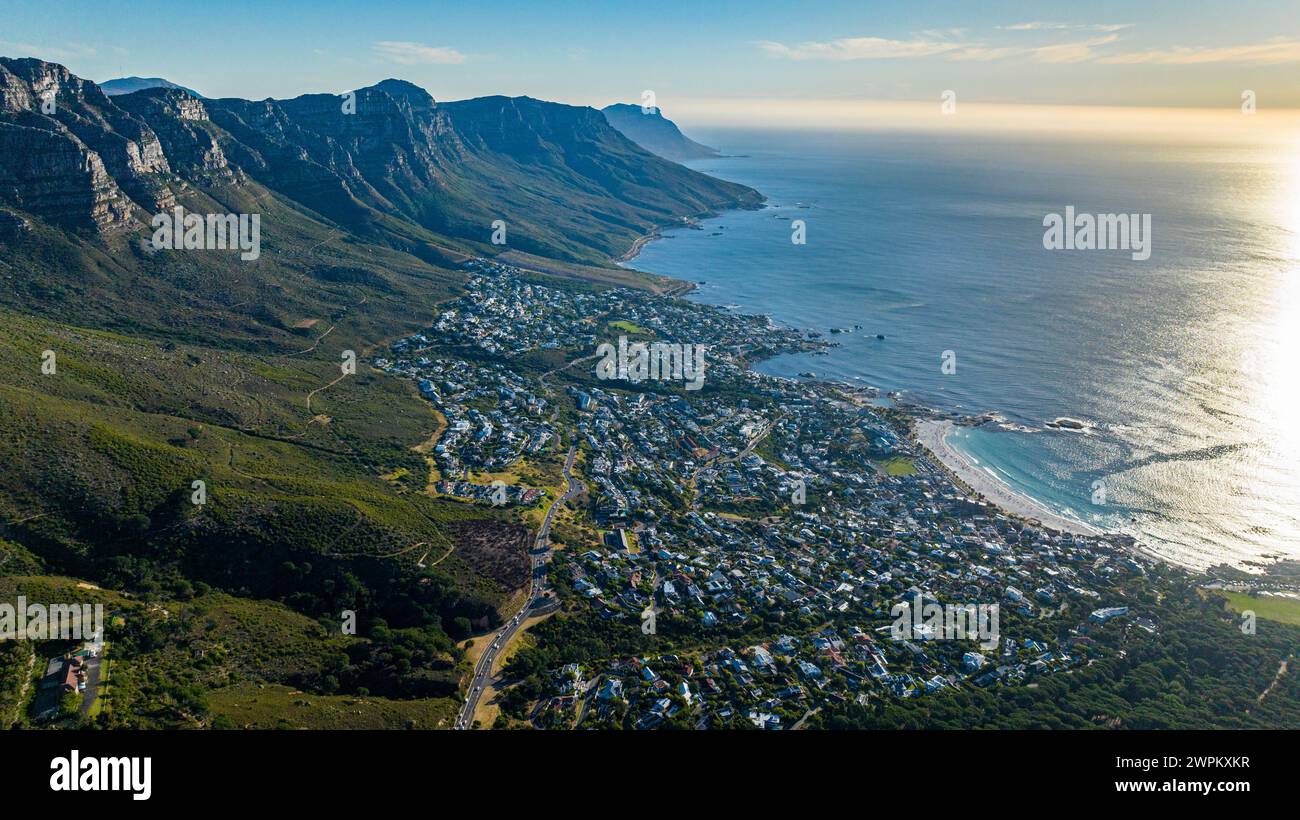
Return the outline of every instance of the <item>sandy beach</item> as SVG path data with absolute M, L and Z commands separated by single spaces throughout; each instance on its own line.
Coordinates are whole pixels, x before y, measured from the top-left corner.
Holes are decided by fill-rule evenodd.
M 973 463 L 961 452 L 947 443 L 946 437 L 953 427 L 953 421 L 917 420 L 917 440 L 945 466 L 976 493 L 1005 512 L 1039 523 L 1046 527 L 1065 532 L 1087 535 L 1105 535 L 1104 531 L 1090 525 L 1059 515 L 1032 499 L 1015 491 Z

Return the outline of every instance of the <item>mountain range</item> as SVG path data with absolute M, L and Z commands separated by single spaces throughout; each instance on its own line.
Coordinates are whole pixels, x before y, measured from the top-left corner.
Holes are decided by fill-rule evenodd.
M 7 59 L 0 61 L 0 144 L 5 150 L 0 202 L 63 226 L 114 232 L 196 190 L 219 202 L 260 187 L 349 232 L 414 251 L 422 244 L 491 253 L 490 224 L 500 218 L 510 226 L 510 249 L 578 262 L 606 264 L 654 228 L 724 208 L 756 205 L 761 198 L 752 190 L 695 173 L 639 148 L 595 110 L 522 98 L 489 97 L 439 105 L 425 90 L 394 79 L 342 96 L 315 93 L 288 100 L 202 100 L 177 87 L 155 87 L 113 96 L 53 63 Z M 53 113 L 43 114 L 39 102 L 55 90 Z
M 627 104 L 613 104 L 601 109 L 607 120 L 620 132 L 641 147 L 664 158 L 677 162 L 720 156 L 718 150 L 700 144 L 686 137 L 672 121 L 665 118 L 659 108 Z M 133 76 L 98 82 L 99 87 L 111 97 L 154 88 L 166 88 L 182 90 L 199 99 L 204 98 L 195 91 L 162 78 L 144 78 Z

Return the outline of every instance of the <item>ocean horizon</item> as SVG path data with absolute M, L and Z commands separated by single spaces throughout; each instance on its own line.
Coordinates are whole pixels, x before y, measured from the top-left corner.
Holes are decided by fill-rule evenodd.
M 949 136 L 940 134 L 782 133 L 730 130 L 699 133 L 726 156 L 689 163 L 696 170 L 753 187 L 768 197 L 762 210 L 726 212 L 646 244 L 630 266 L 697 283 L 686 298 L 746 313 L 757 313 L 839 343 L 825 355 L 783 355 L 755 365 L 761 372 L 793 379 L 805 374 L 901 393 L 901 401 L 957 415 L 993 414 L 993 423 L 955 428 L 946 441 L 981 471 L 1058 516 L 1134 536 L 1150 553 L 1194 569 L 1225 563 L 1249 569 L 1300 557 L 1300 437 L 1286 419 L 1297 396 L 1297 379 L 1287 353 L 1300 325 L 1300 208 L 1300 171 L 1277 146 L 1238 144 L 1160 146 L 1139 142 Z M 1044 247 L 1044 217 L 1068 212 L 1148 215 L 1152 223 L 1149 260 L 1127 250 L 1049 250 Z M 1049 427 L 1060 416 L 1082 421 L 1083 431 Z M 805 245 L 790 241 L 802 219 Z

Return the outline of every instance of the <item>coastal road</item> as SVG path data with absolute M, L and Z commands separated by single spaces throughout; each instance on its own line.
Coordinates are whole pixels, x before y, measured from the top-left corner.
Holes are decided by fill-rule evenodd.
M 576 454 L 576 445 L 571 445 L 564 464 L 564 475 L 566 483 L 566 492 L 551 504 L 540 527 L 530 554 L 531 576 L 528 597 L 522 608 L 500 629 L 482 639 L 492 641 L 479 659 L 474 669 L 466 699 L 455 725 L 456 730 L 470 728 L 483 689 L 492 681 L 492 669 L 496 659 L 520 628 L 527 614 L 545 593 L 547 565 L 550 553 L 549 542 L 549 532 L 553 519 L 561 504 L 578 493 L 583 484 L 572 476 L 572 468 Z

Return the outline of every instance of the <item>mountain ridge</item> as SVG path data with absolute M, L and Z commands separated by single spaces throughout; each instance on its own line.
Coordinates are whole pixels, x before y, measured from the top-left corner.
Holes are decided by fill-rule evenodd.
M 284 100 L 201 99 L 179 88 L 149 88 L 112 96 L 53 62 L 0 59 L 0 145 L 12 159 L 0 162 L 0 204 L 66 224 L 114 232 L 172 205 L 196 186 L 211 195 L 213 186 L 240 186 L 250 179 L 352 233 L 404 249 L 418 239 L 491 256 L 499 250 L 488 240 L 497 219 L 508 223 L 510 249 L 576 263 L 609 266 L 641 237 L 662 228 L 733 207 L 756 207 L 763 198 L 754 190 L 697 173 L 645 150 L 619 132 L 597 109 L 516 97 L 485 97 L 442 104 L 413 83 L 391 79 L 342 95 L 310 94 Z M 21 158 L 41 145 L 41 156 L 64 155 L 49 167 L 23 167 Z M 60 189 L 43 202 L 39 188 L 52 178 Z M 44 115 L 39 102 L 51 93 L 54 111 Z
M 104 81 L 97 83 L 108 96 L 115 96 L 153 88 L 164 88 L 180 90 L 184 91 L 195 97 L 202 99 L 202 95 L 193 90 L 160 77 L 144 78 L 136 76 L 129 76 Z
M 613 126 L 638 145 L 655 154 L 675 162 L 683 162 L 688 160 L 714 158 L 722 155 L 715 149 L 701 144 L 685 136 L 674 122 L 664 117 L 660 108 L 656 107 L 645 108 L 639 105 L 615 103 L 600 110 Z

